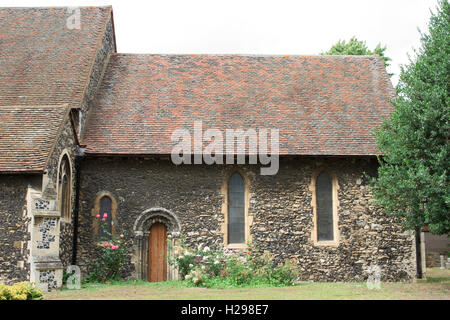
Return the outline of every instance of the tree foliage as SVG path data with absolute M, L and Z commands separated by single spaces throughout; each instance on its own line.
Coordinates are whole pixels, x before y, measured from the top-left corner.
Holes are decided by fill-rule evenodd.
M 374 196 L 387 212 L 402 218 L 407 229 L 416 229 L 428 224 L 431 233 L 440 234 L 450 234 L 450 195 L 449 178 L 450 156 L 449 138 L 450 134 L 449 84 L 450 66 L 450 9 L 448 0 L 440 1 L 436 13 L 432 13 L 428 28 L 428 33 L 421 33 L 421 46 L 413 58 L 409 57 L 409 65 L 402 67 L 397 92 L 397 97 L 393 102 L 394 110 L 390 117 L 379 129 L 376 134 L 378 147 L 383 155 L 379 160 L 378 177 L 373 180 Z
M 325 55 L 371 55 L 378 54 L 384 62 L 386 68 L 389 66 L 389 62 L 391 59 L 385 55 L 386 46 L 382 47 L 379 42 L 373 51 L 369 50 L 367 46 L 365 41 L 359 41 L 356 37 L 352 37 L 347 43 L 345 40 L 340 40 L 327 51 L 320 54 Z

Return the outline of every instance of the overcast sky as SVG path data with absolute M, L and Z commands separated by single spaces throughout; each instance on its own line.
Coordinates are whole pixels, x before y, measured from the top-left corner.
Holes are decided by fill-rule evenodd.
M 299 0 L 295 1 L 275 0 L 271 1 L 259 0 L 144 0 L 92 0 L 88 1 L 80 0 L 0 0 L 0 6 L 72 6 L 113 5 L 113 10 L 118 53 L 176 53 L 249 54 L 314 55 L 327 50 L 340 39 L 348 40 L 352 35 L 366 42 L 371 50 L 379 43 L 387 46 L 386 55 L 392 58 L 391 66 L 387 71 L 395 74 L 392 80 L 395 86 L 400 70 L 399 65 L 408 63 L 407 53 L 413 53 L 412 48 L 418 48 L 420 44 L 420 36 L 417 28 L 425 31 L 430 15 L 430 9 L 435 10 L 438 0 Z

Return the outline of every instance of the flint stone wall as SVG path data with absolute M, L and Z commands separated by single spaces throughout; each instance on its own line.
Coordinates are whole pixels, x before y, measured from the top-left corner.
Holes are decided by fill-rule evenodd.
M 296 157 L 298 158 L 280 158 L 280 169 L 276 176 L 260 176 L 260 165 L 240 165 L 239 169 L 250 181 L 249 215 L 253 216 L 250 232 L 253 244 L 274 254 L 278 262 L 288 259 L 296 262 L 301 273 L 301 280 L 326 281 L 365 281 L 368 276 L 367 270 L 372 264 L 381 267 L 381 281 L 411 280 L 415 274 L 415 254 L 412 235 L 404 231 L 381 209 L 374 206 L 365 173 L 375 175 L 377 166 L 376 159 Z M 123 229 L 128 237 L 135 241 L 133 226 L 139 214 L 150 208 L 164 208 L 174 213 L 181 222 L 181 230 L 190 245 L 204 244 L 217 248 L 223 244 L 223 233 L 221 227 L 224 221 L 222 206 L 224 199 L 221 190 L 224 180 L 236 166 L 216 165 L 187 165 L 175 166 L 168 160 L 125 158 L 87 158 L 82 165 L 79 241 L 80 247 L 78 260 L 85 272 L 90 259 L 95 258 L 94 249 L 97 241 L 94 234 L 92 210 L 96 195 L 103 191 L 111 192 L 118 202 L 117 221 L 119 230 Z M 311 236 L 313 225 L 312 193 L 309 189 L 313 172 L 323 166 L 335 173 L 338 180 L 338 225 L 340 238 L 338 247 L 315 246 Z M 137 260 L 134 256 L 128 264 L 128 276 L 134 271 L 136 266 L 130 262 Z
M 39 175 L 31 175 L 23 174 L 21 175 L 0 175 L 0 283 L 12 284 L 19 281 L 25 281 L 29 280 L 30 274 L 30 269 L 29 258 L 30 250 L 28 242 L 30 241 L 30 234 L 28 230 L 30 220 L 27 216 L 27 200 L 26 200 L 28 185 L 33 187 L 40 186 L 43 178 Z

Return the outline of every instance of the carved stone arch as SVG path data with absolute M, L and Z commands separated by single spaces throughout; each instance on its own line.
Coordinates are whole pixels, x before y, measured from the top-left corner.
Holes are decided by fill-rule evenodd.
M 176 242 L 179 237 L 181 229 L 181 224 L 178 217 L 172 212 L 164 208 L 152 208 L 144 211 L 137 217 L 133 226 L 136 241 L 134 243 L 134 256 L 132 261 L 135 266 L 135 278 L 146 280 L 148 280 L 148 247 L 150 231 L 150 227 L 157 222 L 163 223 L 167 228 L 167 234 L 171 241 Z M 178 271 L 168 264 L 168 280 L 174 280 L 178 279 Z
M 181 225 L 179 220 L 177 216 L 172 212 L 164 208 L 152 208 L 146 210 L 139 215 L 134 224 L 133 229 L 136 236 L 140 236 L 147 232 L 152 224 L 156 222 L 160 222 L 166 225 L 168 230 L 168 234 L 175 236 L 179 235 L 181 229 Z

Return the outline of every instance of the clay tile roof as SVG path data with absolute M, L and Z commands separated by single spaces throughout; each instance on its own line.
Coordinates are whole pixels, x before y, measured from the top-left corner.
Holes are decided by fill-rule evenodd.
M 280 155 L 374 155 L 378 153 L 371 129 L 381 123 L 383 117 L 387 117 L 392 108 L 388 100 L 394 96 L 392 85 L 382 62 L 378 56 L 256 56 L 234 55 L 143 55 L 115 54 L 111 58 L 99 90 L 83 142 L 87 145 L 86 152 L 92 154 L 170 154 L 172 148 L 171 135 L 175 129 L 183 127 L 193 131 L 194 120 L 203 120 L 203 130 L 212 128 L 219 129 L 278 128 L 280 136 Z
M 56 8 L 0 8 L 0 105 L 52 105 L 68 103 L 70 107 L 79 107 L 87 84 L 94 59 L 108 20 L 111 15 L 112 7 L 82 7 L 80 13 L 80 29 L 68 29 L 67 20 L 74 13 L 63 7 Z
M 67 105 L 57 106 L 0 106 L 0 172 L 21 172 L 42 171 L 44 167 L 50 151 L 55 141 L 58 131 L 63 123 L 63 121 L 68 114 L 68 109 Z

